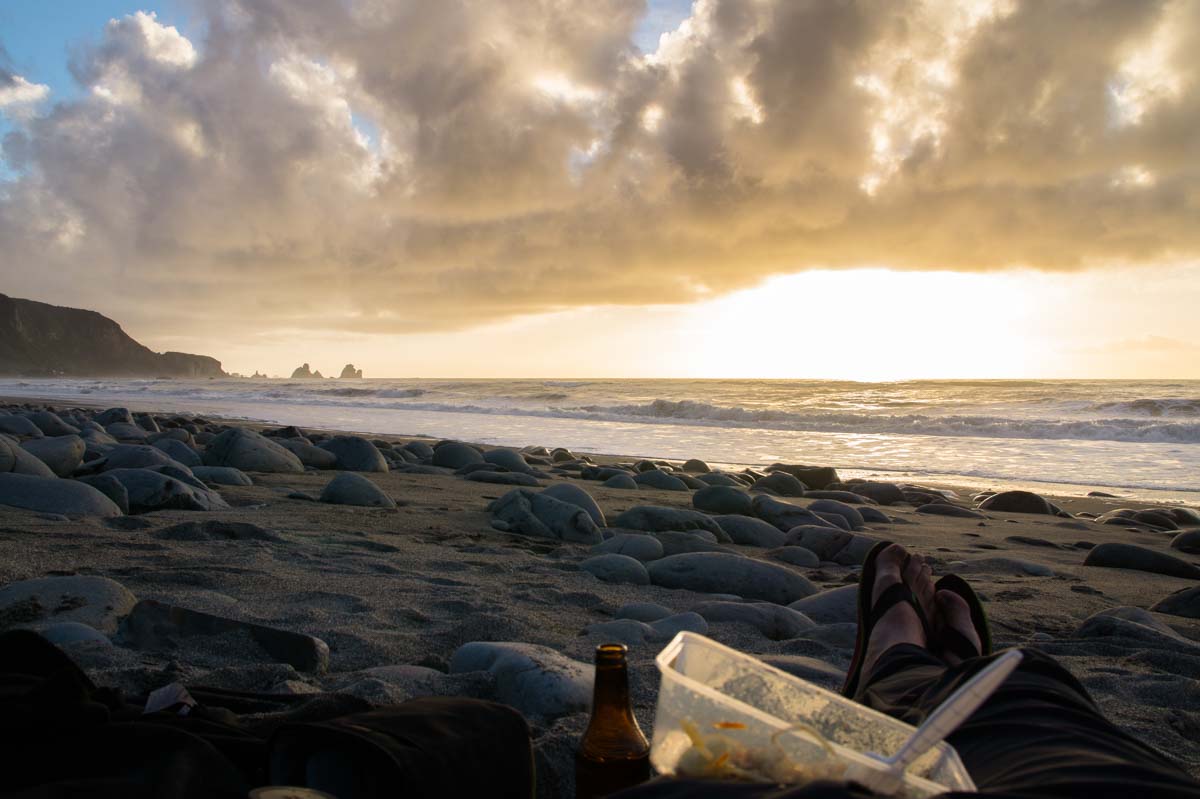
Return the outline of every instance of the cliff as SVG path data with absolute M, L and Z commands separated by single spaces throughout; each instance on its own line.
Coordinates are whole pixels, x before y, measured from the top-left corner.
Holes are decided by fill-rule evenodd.
M 96 312 L 13 298 L 0 294 L 0 374 L 39 377 L 68 376 L 103 377 L 225 377 L 219 361 L 210 357 L 176 352 L 156 353 L 129 337 L 116 322 Z

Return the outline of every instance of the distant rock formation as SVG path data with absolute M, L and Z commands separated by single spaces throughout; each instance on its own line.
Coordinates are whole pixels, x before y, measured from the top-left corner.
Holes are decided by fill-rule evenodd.
M 341 379 L 355 378 L 359 379 L 363 378 L 363 373 L 361 369 L 356 370 L 353 364 L 347 364 L 343 369 L 340 375 Z
M 188 378 L 225 377 L 220 362 L 210 357 L 176 352 L 156 353 L 129 337 L 116 322 L 94 311 L 56 306 L 0 294 L 0 375 L 43 377 L 184 377 Z
M 310 371 L 310 366 L 306 361 L 302 366 L 295 369 L 291 376 L 294 379 L 323 379 L 323 376 L 319 370 L 315 371 Z

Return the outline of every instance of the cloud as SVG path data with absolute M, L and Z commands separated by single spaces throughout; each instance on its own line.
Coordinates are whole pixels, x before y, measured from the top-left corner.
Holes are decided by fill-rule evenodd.
M 23 77 L 15 74 L 0 67 L 0 112 L 24 115 L 28 107 L 39 102 L 48 96 L 50 90 L 47 86 L 30 82 Z
M 809 269 L 881 265 L 910 270 L 1081 269 L 1104 263 L 1156 263 L 1200 254 L 1197 200 L 1200 195 L 1200 4 L 1184 0 L 958 3 L 951 0 L 697 0 L 689 18 L 645 54 L 633 42 L 646 7 L 630 0 L 385 1 L 224 0 L 194 4 L 205 30 L 192 41 L 148 12 L 112 21 L 96 44 L 77 51 L 71 70 L 88 92 L 24 121 L 5 141 L 4 156 L 21 175 L 0 196 L 0 267 L 10 293 L 92 306 L 165 332 L 234 336 L 294 327 L 376 332 L 457 329 L 515 315 L 594 305 L 684 302 L 752 285 L 771 275 Z

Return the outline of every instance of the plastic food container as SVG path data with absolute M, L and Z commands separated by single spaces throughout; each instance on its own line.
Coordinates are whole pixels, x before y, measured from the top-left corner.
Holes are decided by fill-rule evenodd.
M 878 762 L 861 754 L 868 751 L 890 758 L 917 729 L 700 635 L 682 631 L 655 658 L 662 676 L 657 705 L 650 762 L 663 775 L 676 775 L 681 759 L 693 748 L 687 727 L 710 733 L 718 732 L 751 751 L 777 752 L 782 749 L 793 763 L 819 762 L 830 756 L 810 735 L 797 732 L 782 734 L 773 744 L 772 737 L 798 723 L 810 725 L 828 741 L 836 757 L 871 768 L 879 768 Z M 950 790 L 975 791 L 975 786 L 954 749 L 941 742 L 914 763 L 904 777 L 903 796 L 920 799 Z

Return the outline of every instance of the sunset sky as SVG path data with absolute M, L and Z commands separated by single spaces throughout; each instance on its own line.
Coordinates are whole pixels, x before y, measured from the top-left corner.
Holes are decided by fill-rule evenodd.
M 370 376 L 929 377 L 1200 377 L 1200 0 L 917 1 L 682 0 L 168 0 L 164 2 L 5 0 L 0 10 L 0 293 L 101 311 L 149 347 L 212 354 L 230 371 L 287 374 L 303 360 L 329 374 L 351 360 Z

